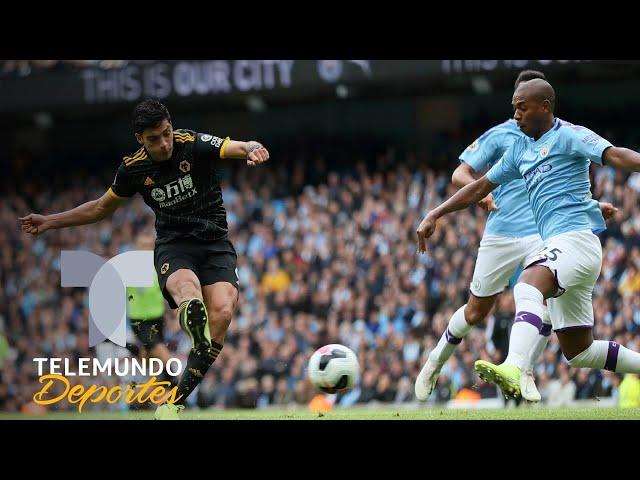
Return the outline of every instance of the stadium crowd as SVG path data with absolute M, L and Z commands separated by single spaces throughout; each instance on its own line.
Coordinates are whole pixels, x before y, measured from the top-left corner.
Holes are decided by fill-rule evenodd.
M 425 212 L 456 191 L 449 181 L 456 157 L 466 145 L 453 141 L 436 154 L 452 168 L 435 170 L 420 156 L 388 148 L 365 152 L 355 143 L 338 146 L 342 157 L 327 156 L 310 144 L 277 156 L 264 169 L 246 169 L 240 164 L 229 167 L 223 193 L 232 240 L 237 250 L 241 297 L 221 354 L 189 402 L 202 407 L 263 407 L 271 405 L 306 404 L 317 394 L 306 378 L 305 365 L 313 350 L 326 343 L 343 343 L 357 352 L 361 368 L 361 378 L 355 389 L 336 398 L 339 405 L 414 401 L 413 381 L 455 310 L 465 302 L 487 214 L 477 206 L 448 217 L 429 243 L 427 255 L 416 255 L 415 229 Z M 47 213 L 65 210 L 104 194 L 117 167 L 117 159 L 102 171 L 51 180 L 35 179 L 4 186 L 0 214 L 0 411 L 29 411 L 33 394 L 41 388 L 32 358 L 141 354 L 134 347 L 128 350 L 107 344 L 89 349 L 86 289 L 60 288 L 60 250 L 85 249 L 109 258 L 133 248 L 137 233 L 153 230 L 154 216 L 138 195 L 109 219 L 96 225 L 52 231 L 38 237 L 22 234 L 16 218 L 31 211 Z M 640 174 L 629 175 L 598 167 L 593 169 L 594 198 L 612 202 L 621 209 L 601 236 L 604 247 L 602 272 L 594 293 L 595 337 L 614 340 L 640 351 Z M 504 359 L 514 309 L 513 298 L 507 290 L 484 328 L 473 330 L 443 369 L 438 386 L 429 402 L 443 402 L 466 395 L 475 398 L 498 397 L 495 387 L 479 382 L 472 368 L 477 358 Z M 544 402 L 559 406 L 569 401 L 616 395 L 622 377 L 608 372 L 570 369 L 554 335 L 535 371 Z M 169 309 L 165 310 L 165 341 L 171 351 L 184 361 L 191 345 Z M 72 404 L 58 403 L 52 409 L 76 409 Z M 102 404 L 86 408 L 121 408 Z M 118 382 L 113 378 L 103 378 L 105 385 Z M 80 378 L 76 381 L 93 383 L 93 379 Z

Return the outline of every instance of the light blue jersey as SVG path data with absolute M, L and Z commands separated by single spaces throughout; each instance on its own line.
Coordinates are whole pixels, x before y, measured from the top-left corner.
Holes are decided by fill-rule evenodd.
M 511 237 L 522 237 L 539 233 L 530 204 L 524 181 L 520 179 L 498 187 L 493 192 L 497 210 L 490 212 L 484 234 Z M 515 141 L 524 135 L 518 126 L 516 120 L 511 119 L 492 128 L 486 132 L 470 145 L 459 157 L 461 161 L 467 164 L 476 172 L 484 172 L 492 167 Z
M 523 136 L 516 140 L 499 161 L 487 173 L 488 180 L 493 184 L 502 185 L 523 178 L 525 182 L 531 206 L 541 237 L 545 240 L 559 234 L 573 231 L 590 230 L 597 233 L 607 229 L 598 202 L 591 199 L 589 172 L 590 160 L 602 165 L 602 153 L 612 144 L 587 128 L 570 124 L 556 118 L 553 127 L 536 141 L 531 138 Z

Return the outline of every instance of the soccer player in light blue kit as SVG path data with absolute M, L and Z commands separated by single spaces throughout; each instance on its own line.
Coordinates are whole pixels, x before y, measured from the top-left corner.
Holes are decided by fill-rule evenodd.
M 490 212 L 478 253 L 468 302 L 455 312 L 436 347 L 432 350 L 415 383 L 416 399 L 427 400 L 436 384 L 442 367 L 452 354 L 457 346 L 473 327 L 485 319 L 494 305 L 498 296 L 506 287 L 518 268 L 528 265 L 544 246 L 533 215 L 524 181 L 520 179 L 495 188 L 494 195 L 490 193 L 478 203 Z M 461 165 L 453 172 L 452 181 L 457 187 L 463 187 L 476 180 L 474 173 L 485 171 L 492 167 L 512 144 L 524 134 L 512 118 L 491 128 L 470 145 L 460 156 Z M 523 397 L 530 401 L 540 401 L 540 395 L 536 388 L 532 370 L 535 362 L 548 344 L 551 332 L 551 324 L 545 307 L 542 316 L 542 327 L 524 368 Z M 524 70 L 517 76 L 514 89 L 522 82 L 534 79 L 545 79 L 544 73 L 532 70 Z M 517 398 L 521 394 L 519 386 L 510 386 L 502 393 L 507 397 Z M 607 216 L 616 210 L 611 204 L 603 203 L 601 207 Z
M 537 225 L 545 246 L 535 258 L 528 262 L 514 289 L 516 312 L 507 360 L 500 365 L 477 361 L 476 368 L 486 379 L 495 383 L 504 391 L 508 385 L 522 385 L 528 356 L 542 329 L 545 298 L 547 302 L 552 326 L 558 337 L 561 349 L 571 366 L 581 368 L 602 368 L 619 373 L 640 373 L 640 354 L 611 341 L 594 340 L 592 333 L 594 324 L 592 293 L 602 265 L 602 250 L 600 241 L 594 233 L 601 229 L 604 222 L 598 205 L 591 200 L 589 176 L 590 161 L 629 171 L 640 171 L 640 154 L 629 149 L 617 147 L 588 129 L 563 122 L 554 117 L 555 92 L 549 83 L 539 78 L 519 84 L 513 96 L 514 118 L 525 136 L 518 138 L 486 175 L 463 188 L 445 202 L 427 214 L 417 229 L 418 252 L 425 253 L 427 240 L 435 230 L 437 220 L 445 214 L 465 208 L 479 201 L 499 185 L 523 178 Z

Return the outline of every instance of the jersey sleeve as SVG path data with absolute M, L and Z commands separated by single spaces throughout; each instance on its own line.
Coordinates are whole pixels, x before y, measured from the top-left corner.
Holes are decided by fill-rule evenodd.
M 497 140 L 495 132 L 488 131 L 466 148 L 459 157 L 460 161 L 467 164 L 476 172 L 482 171 L 489 167 L 489 164 L 497 161 L 501 156 L 505 150 Z
M 124 164 L 121 164 L 117 171 L 112 184 L 108 191 L 118 197 L 125 198 L 133 196 L 137 191 L 137 187 L 132 181 L 131 175 L 127 170 Z
M 610 142 L 587 128 L 578 126 L 569 126 L 571 141 L 571 146 L 573 152 L 586 157 L 590 160 L 600 165 L 603 165 L 602 154 L 606 148 L 613 146 Z
M 510 146 L 499 161 L 488 171 L 486 175 L 491 184 L 498 185 L 504 184 L 522 177 L 515 160 L 517 148 L 516 147 L 518 142 L 516 142 Z
M 196 142 L 194 146 L 194 155 L 198 158 L 214 160 L 217 159 L 225 158 L 225 150 L 230 140 L 229 137 L 223 138 L 214 135 L 201 133 L 196 133 Z

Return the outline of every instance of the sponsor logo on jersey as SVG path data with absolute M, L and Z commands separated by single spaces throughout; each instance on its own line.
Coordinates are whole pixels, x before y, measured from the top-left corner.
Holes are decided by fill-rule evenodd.
M 192 197 L 197 194 L 191 175 L 188 174 L 168 183 L 161 188 L 154 188 L 151 194 L 152 198 L 158 202 L 160 208 L 172 206 Z
M 544 179 L 552 170 L 552 164 L 545 164 L 539 166 L 525 174 L 524 177 L 525 183 L 526 181 L 529 187 L 535 185 Z
M 162 202 L 166 199 L 166 195 L 163 189 L 161 188 L 157 188 L 157 187 L 152 190 L 151 194 L 152 198 L 158 202 Z
M 186 160 L 184 160 L 180 163 L 179 168 L 183 173 L 186 173 L 190 171 L 191 170 L 191 166 L 189 162 Z
M 208 142 L 213 138 L 212 135 L 206 134 L 205 134 L 201 136 L 201 140 L 204 142 Z

